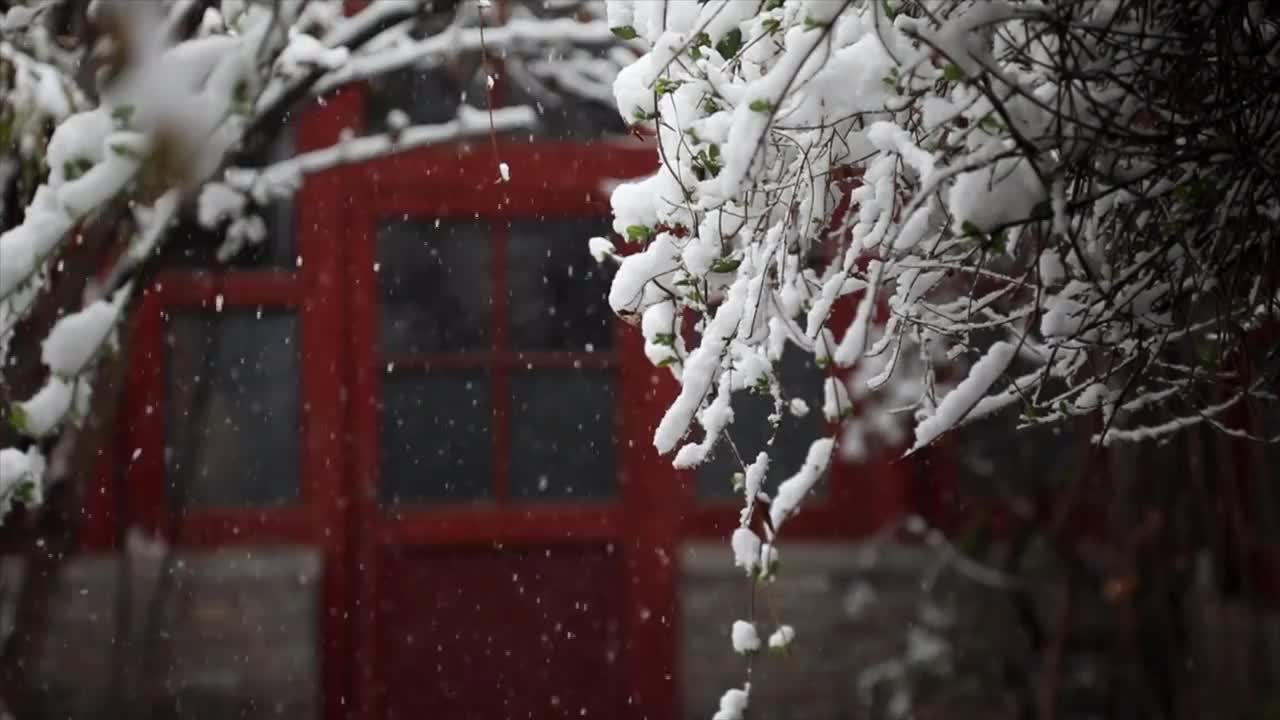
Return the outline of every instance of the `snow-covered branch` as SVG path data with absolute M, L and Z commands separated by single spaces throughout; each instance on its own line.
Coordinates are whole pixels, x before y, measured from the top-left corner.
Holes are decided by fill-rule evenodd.
M 296 190 L 308 174 L 414 148 L 537 126 L 536 110 L 521 106 L 480 111 L 461 104 L 453 121 L 434 124 L 393 123 L 388 132 L 364 137 L 344 137 L 334 145 L 253 168 L 296 104 L 346 83 L 368 80 L 412 66 L 451 61 L 461 52 L 499 53 L 510 67 L 588 48 L 601 51 L 618 41 L 605 23 L 566 6 L 559 16 L 542 16 L 517 8 L 507 23 L 489 6 L 462 1 L 443 18 L 433 4 L 412 0 L 377 0 L 348 16 L 343 0 L 195 3 L 184 0 L 106 0 L 88 5 L 88 14 L 71 29 L 54 27 L 56 2 L 36 10 L 16 6 L 5 15 L 0 46 L 0 145 L 0 182 L 18 185 L 20 202 L 0 236 L 0 414 L 29 442 L 74 426 L 85 413 L 98 360 L 106 356 L 140 268 L 156 259 L 172 224 L 187 221 L 184 208 L 193 207 L 196 221 L 222 235 L 218 256 L 225 259 L 267 235 L 259 208 Z M 106 270 L 105 300 L 89 277 L 57 276 L 56 283 L 82 284 L 83 308 L 69 308 L 44 341 L 48 381 L 18 398 L 5 380 L 14 337 L 55 283 L 50 271 L 68 251 L 71 237 L 101 245 L 114 264 Z M 4 448 L 0 499 L 18 482 L 38 482 L 46 465 L 38 449 Z M 79 363 L 64 362 L 66 328 L 75 328 Z M 589 82 L 556 82 L 557 92 L 600 94 Z M 590 53 L 590 77 L 611 79 L 607 60 Z M 500 164 L 494 168 L 495 181 L 520 171 Z
M 1278 319 L 1280 184 L 1280 16 L 1258 2 L 1228 12 L 1214 3 L 941 1 L 928 3 L 801 0 L 672 2 L 613 0 L 607 18 L 615 34 L 644 41 L 649 51 L 619 74 L 613 90 L 622 117 L 652 132 L 662 163 L 658 173 L 613 192 L 614 230 L 630 238 L 609 299 L 618 313 L 639 318 L 649 357 L 675 374 L 682 388 L 659 427 L 655 445 L 686 467 L 729 443 L 734 423 L 726 393 L 761 392 L 786 401 L 796 390 L 779 386 L 775 370 L 785 353 L 806 353 L 837 379 L 827 395 L 855 411 L 836 414 L 843 456 L 862 456 L 876 438 L 919 450 L 961 424 L 1016 406 L 1026 425 L 1099 414 L 1101 444 L 1159 437 L 1200 422 L 1218 423 L 1238 403 L 1271 401 L 1259 373 L 1274 381 L 1275 367 L 1247 338 Z M 756 573 L 760 533 L 744 523 L 732 540 L 741 566 Z M 784 486 L 773 499 L 746 488 L 746 508 L 771 500 L 796 509 Z M 728 698 L 726 706 L 745 706 L 749 687 Z M 1158 51 L 1143 38 L 1163 38 Z

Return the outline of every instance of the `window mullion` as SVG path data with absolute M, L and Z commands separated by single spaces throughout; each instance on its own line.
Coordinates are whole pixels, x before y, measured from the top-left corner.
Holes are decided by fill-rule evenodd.
M 495 225 L 491 227 L 494 286 L 493 299 L 493 349 L 496 361 L 492 363 L 493 413 L 494 498 L 498 504 L 504 504 L 509 500 L 511 483 L 510 478 L 511 417 L 512 397 L 510 368 L 496 360 L 510 350 L 509 333 L 509 287 L 507 273 L 507 257 L 510 234 L 508 228 Z

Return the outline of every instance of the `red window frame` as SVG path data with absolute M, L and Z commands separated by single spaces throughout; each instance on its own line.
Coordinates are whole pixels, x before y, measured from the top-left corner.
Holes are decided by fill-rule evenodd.
M 318 619 L 319 677 L 325 718 L 344 718 L 349 674 L 345 613 L 350 601 L 347 569 L 349 492 L 343 478 L 346 417 L 342 389 L 347 374 L 342 329 L 346 308 L 338 288 L 342 277 L 342 206 L 331 201 L 342 193 L 341 173 L 332 171 L 309 177 L 296 197 L 295 236 L 298 266 L 291 269 L 168 270 L 144 288 L 130 344 L 131 362 L 122 411 L 118 458 L 128 458 L 120 484 L 107 480 L 88 500 L 92 522 L 83 538 L 88 547 L 115 547 L 124 527 L 136 527 L 156 536 L 170 535 L 174 519 L 165 492 L 165 383 L 167 316 L 171 310 L 198 310 L 211 313 L 243 309 L 292 312 L 296 317 L 299 349 L 300 456 L 298 460 L 299 497 L 291 505 L 260 508 L 188 507 L 182 514 L 180 536 L 166 539 L 183 547 L 204 548 L 270 543 L 308 546 L 324 556 L 321 595 L 323 611 Z M 298 119 L 296 142 L 299 153 L 332 145 L 351 121 L 359 98 L 348 89 L 334 94 L 324 106 L 308 108 Z

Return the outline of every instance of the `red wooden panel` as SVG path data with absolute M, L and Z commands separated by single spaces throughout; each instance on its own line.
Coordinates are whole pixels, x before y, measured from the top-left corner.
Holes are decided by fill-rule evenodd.
M 617 718 L 626 706 L 621 650 L 623 584 L 621 556 L 606 546 L 550 545 L 500 551 L 488 548 L 448 546 L 387 552 L 381 559 L 378 605 L 377 692 L 383 697 L 381 716 L 393 720 L 495 720 L 511 718 Z

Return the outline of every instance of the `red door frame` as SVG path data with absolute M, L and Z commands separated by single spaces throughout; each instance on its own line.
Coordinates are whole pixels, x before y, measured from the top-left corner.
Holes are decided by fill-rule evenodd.
M 646 711 L 637 717 L 672 717 L 675 697 L 670 688 L 671 633 L 646 632 L 645 624 L 662 615 L 674 620 L 675 598 L 674 568 L 653 558 L 670 558 L 674 552 L 673 504 L 663 502 L 663 467 L 644 441 L 658 406 L 659 375 L 644 362 L 638 337 L 616 326 L 616 350 L 591 357 L 562 353 L 485 352 L 486 361 L 509 367 L 528 362 L 549 368 L 583 361 L 618 370 L 620 407 L 629 409 L 617 432 L 621 498 L 613 503 L 560 503 L 545 507 L 503 505 L 504 487 L 498 486 L 496 506 L 383 511 L 378 502 L 379 423 L 378 402 L 385 358 L 379 353 L 376 242 L 378 221 L 385 217 L 480 217 L 497 220 L 546 216 L 607 217 L 607 199 L 600 191 L 601 181 L 613 177 L 633 177 L 653 170 L 653 151 L 636 142 L 583 144 L 551 143 L 533 145 L 502 140 L 496 154 L 488 143 L 411 151 L 346 170 L 346 189 L 356 200 L 349 206 L 345 296 L 352 302 L 348 355 L 353 363 L 351 415 L 352 426 L 351 467 L 355 474 L 357 529 L 353 556 L 364 575 L 356 595 L 355 662 L 360 671 L 354 690 L 358 718 L 381 717 L 376 651 L 376 567 L 381 549 L 394 546 L 554 542 L 566 539 L 615 543 L 622 548 L 628 577 L 645 579 L 627 585 L 624 665 L 632 707 Z M 497 346 L 502 348 L 505 281 L 499 262 L 494 285 Z M 503 444 L 505 407 L 511 400 L 501 385 L 494 393 L 496 442 Z M 510 183 L 497 184 L 497 156 L 513 168 Z M 458 356 L 421 357 L 420 363 L 435 366 L 459 362 Z M 494 233 L 501 259 L 502 232 Z

